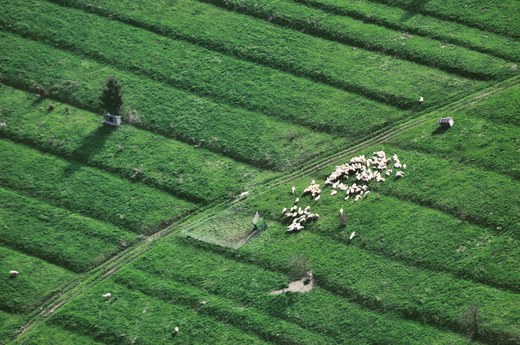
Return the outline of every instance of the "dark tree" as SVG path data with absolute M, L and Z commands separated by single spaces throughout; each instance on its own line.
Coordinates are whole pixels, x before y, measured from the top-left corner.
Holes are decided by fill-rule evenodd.
M 469 336 L 470 340 L 474 340 L 477 338 L 479 331 L 480 318 L 479 305 L 472 305 L 463 312 L 460 317 L 461 324 L 462 330 Z
M 289 268 L 289 272 L 290 278 L 295 280 L 300 279 L 307 276 L 312 270 L 311 265 L 309 260 L 306 256 L 299 254 L 295 254 L 291 259 L 288 266 Z
M 122 109 L 123 102 L 122 97 L 123 92 L 122 91 L 122 87 L 119 82 L 115 77 L 110 77 L 107 81 L 106 85 L 100 98 L 104 108 L 104 110 L 113 115 L 119 115 Z

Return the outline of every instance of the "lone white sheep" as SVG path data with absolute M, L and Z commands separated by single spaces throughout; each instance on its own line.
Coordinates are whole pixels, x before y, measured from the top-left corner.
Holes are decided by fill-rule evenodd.
M 425 102 L 424 101 L 424 100 L 423 96 L 420 96 L 419 101 L 421 103 Z
M 402 171 L 397 171 L 395 176 L 397 177 L 395 178 L 400 178 L 404 177 L 404 172 Z
M 247 198 L 249 196 L 249 192 L 247 191 L 243 192 L 238 196 L 242 199 Z
M 9 273 L 9 277 L 12 278 L 14 278 L 18 276 L 19 274 L 19 272 L 15 270 L 11 270 Z
M 110 299 L 111 297 L 111 293 L 109 292 L 104 294 L 103 293 L 103 297 L 105 301 Z
M 295 185 L 294 187 L 293 185 L 291 189 L 292 194 L 294 194 L 296 189 Z
M 349 238 L 349 242 L 350 241 L 355 237 L 356 233 L 357 232 L 353 231 L 350 236 Z

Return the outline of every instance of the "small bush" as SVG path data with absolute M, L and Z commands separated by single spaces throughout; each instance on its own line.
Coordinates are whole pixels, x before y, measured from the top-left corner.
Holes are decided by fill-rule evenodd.
M 295 254 L 291 259 L 288 266 L 289 268 L 289 275 L 291 279 L 296 280 L 301 279 L 306 276 L 307 276 L 308 272 L 312 271 L 311 265 L 309 259 L 305 255 L 299 254 Z

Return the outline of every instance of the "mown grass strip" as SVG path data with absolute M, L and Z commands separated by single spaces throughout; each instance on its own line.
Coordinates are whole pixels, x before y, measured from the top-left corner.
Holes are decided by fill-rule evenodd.
M 113 172 L 130 180 L 138 181 L 196 202 L 207 202 L 227 196 L 238 194 L 248 186 L 270 174 L 201 148 L 197 149 L 190 145 L 178 142 L 125 124 L 116 130 L 103 125 L 100 118 L 94 114 L 50 100 L 38 100 L 34 95 L 5 86 L 0 86 L 0 96 L 4 100 L 0 106 L 0 120 L 7 124 L 0 128 L 0 134 L 13 140 L 30 144 L 43 150 Z M 69 115 L 63 115 L 66 107 L 69 111 Z M 54 107 L 50 112 L 49 107 Z
M 358 343 L 391 342 L 397 335 L 403 339 L 435 343 L 445 341 L 457 341 L 458 336 L 416 323 L 402 320 L 390 314 L 381 314 L 368 311 L 320 288 L 319 284 L 312 292 L 304 294 L 270 295 L 269 291 L 287 286 L 289 279 L 282 274 L 218 255 L 181 240 L 175 239 L 159 245 L 132 264 L 132 271 L 147 272 L 149 290 L 157 287 L 156 295 L 162 295 L 172 288 L 172 281 L 193 286 L 244 306 L 245 310 L 255 309 L 276 318 L 296 324 L 316 334 L 323 334 L 334 338 L 334 343 Z M 134 274 L 124 272 L 114 276 L 115 280 L 133 281 Z M 312 343 L 312 339 L 308 339 L 305 343 Z M 183 267 L 182 271 L 175 267 Z M 173 252 L 177 255 L 167 255 Z
M 42 153 L 21 145 L 4 140 L 0 140 L 0 158 L 3 167 L 0 171 L 0 185 L 4 186 L 22 193 L 45 201 L 55 206 L 64 208 L 70 211 L 113 224 L 120 227 L 142 233 L 150 233 L 170 223 L 177 218 L 196 208 L 196 204 L 186 201 L 147 186 L 122 180 L 110 174 L 73 162 L 68 162 L 53 156 Z
M 418 36 L 410 37 L 399 31 L 391 30 L 381 26 L 367 23 L 348 17 L 335 15 L 292 2 L 282 2 L 274 0 L 263 1 L 260 5 L 253 0 L 201 0 L 261 18 L 288 28 L 295 29 L 334 41 L 344 43 L 366 49 L 383 53 L 470 78 L 486 80 L 493 79 L 504 79 L 512 75 L 512 63 L 496 57 L 456 46 L 451 46 L 446 49 L 442 49 L 442 42 L 430 38 Z
M 116 283 L 121 284 L 133 290 L 137 290 L 147 295 L 161 299 L 168 303 L 180 304 L 196 310 L 198 314 L 207 315 L 221 321 L 232 325 L 240 329 L 244 332 L 253 334 L 268 342 L 278 344 L 303 344 L 311 342 L 315 344 L 333 344 L 332 338 L 311 332 L 288 322 L 279 319 L 275 319 L 256 310 L 250 306 L 244 306 L 240 304 L 195 288 L 177 283 L 173 280 L 163 280 L 136 270 L 127 269 L 118 273 L 113 279 Z
M 234 327 L 198 313 L 190 308 L 174 304 L 168 304 L 161 300 L 112 282 L 104 282 L 88 291 L 62 308 L 50 317 L 49 324 L 54 325 L 85 335 L 101 342 L 129 344 L 137 342 L 141 344 L 160 344 L 174 342 L 204 344 L 268 344 L 257 337 L 246 334 Z M 110 291 L 113 297 L 108 301 L 104 301 L 102 294 Z M 179 327 L 179 334 L 173 334 L 174 327 Z
M 4 247 L 0 247 L 0 272 L 2 272 L 0 280 L 0 309 L 7 312 L 19 314 L 27 312 L 35 308 L 49 296 L 57 292 L 64 285 L 78 276 L 74 273 L 63 268 L 49 263 L 42 260 Z M 8 274 L 10 270 L 17 270 L 20 274 L 15 278 L 9 278 Z
M 37 42 L 20 38 L 14 35 L 0 33 L 1 44 L 6 51 L 17 52 L 13 54 L 1 54 L 0 70 L 6 83 L 30 91 L 34 90 L 33 83 L 37 82 L 46 87 L 52 97 L 100 114 L 99 96 L 107 78 L 112 75 L 121 80 L 125 91 L 124 101 L 128 110 L 136 110 L 141 116 L 139 127 L 193 144 L 197 144 L 236 159 L 263 167 L 279 169 L 287 168 L 335 148 L 343 147 L 350 141 L 376 128 L 385 127 L 407 115 L 389 108 L 373 107 L 366 103 L 360 104 L 359 113 L 364 109 L 371 112 L 371 118 L 361 117 L 356 112 L 346 115 L 351 110 L 336 104 L 349 104 L 353 99 L 322 96 L 322 106 L 316 105 L 307 111 L 308 122 L 318 123 L 322 126 L 329 126 L 336 123 L 332 118 L 350 117 L 350 125 L 366 129 L 362 131 L 343 123 L 342 138 L 336 137 L 297 125 L 290 124 L 265 115 L 214 102 L 131 73 L 127 73 L 82 57 L 70 54 Z M 323 104 L 335 110 L 328 115 Z M 316 118 L 316 112 L 324 115 Z
M 135 235 L 121 230 L 113 226 L 48 205 L 40 201 L 19 195 L 13 192 L 0 188 L 0 202 L 2 206 L 0 210 L 0 243 L 77 272 L 85 271 L 99 264 L 120 250 L 132 244 L 136 239 Z
M 449 274 L 439 273 L 408 266 L 386 258 L 371 254 L 353 246 L 349 246 L 308 231 L 292 236 L 287 234 L 284 225 L 271 223 L 269 228 L 252 242 L 235 252 L 212 246 L 212 250 L 244 260 L 264 267 L 282 272 L 288 272 L 287 264 L 295 254 L 304 254 L 310 259 L 321 287 L 358 303 L 369 309 L 395 312 L 405 318 L 424 322 L 442 328 L 446 327 L 455 331 L 460 331 L 460 315 L 469 305 L 479 304 L 482 321 L 479 339 L 492 343 L 515 344 L 520 336 L 516 327 L 518 323 L 518 307 L 515 303 L 516 294 L 498 290 L 479 284 L 455 278 Z
M 0 339 L 4 339 L 1 341 L 6 341 L 11 338 L 15 336 L 17 331 L 23 323 L 23 317 L 19 315 L 15 314 L 8 313 L 0 310 Z
M 353 2 L 347 2 L 339 0 L 292 0 L 299 3 L 339 15 L 345 15 L 365 22 L 384 26 L 390 29 L 403 31 L 438 40 L 445 43 L 449 43 L 499 57 L 507 60 L 518 61 L 520 57 L 520 43 L 514 39 L 453 22 L 444 20 L 414 12 L 410 12 L 397 7 L 393 7 L 380 3 L 374 3 L 369 0 L 360 0 Z
M 464 0 L 448 4 L 444 1 L 440 0 L 432 0 L 425 2 L 418 2 L 411 0 L 369 0 L 377 3 L 381 3 L 402 8 L 414 12 L 434 16 L 446 20 L 450 20 L 470 26 L 480 28 L 515 38 L 520 38 L 520 24 L 517 19 L 520 12 L 520 6 L 518 2 L 514 1 L 505 1 L 497 3 L 495 0 L 485 0 L 476 2 L 469 0 Z
M 51 345 L 55 344 L 66 345 L 101 345 L 104 343 L 96 341 L 87 335 L 80 334 L 66 330 L 56 326 L 52 326 L 45 324 L 41 324 L 34 330 L 25 335 L 21 340 L 17 340 L 17 343 L 23 345 L 38 345 L 47 344 Z
M 391 59 L 387 56 L 364 50 L 342 45 L 267 23 L 262 20 L 224 10 L 214 6 L 196 1 L 184 1 L 173 6 L 167 5 L 143 6 L 130 1 L 116 2 L 98 1 L 95 6 L 89 6 L 86 2 L 79 0 L 58 0 L 57 3 L 73 6 L 109 18 L 115 18 L 123 22 L 152 31 L 165 36 L 183 40 L 242 59 L 252 61 L 290 73 L 324 83 L 377 100 L 404 107 L 417 106 L 420 95 L 430 94 L 427 105 L 431 105 L 445 100 L 447 96 L 460 92 L 464 88 L 476 87 L 478 83 L 402 60 Z M 418 79 L 429 82 L 418 83 Z

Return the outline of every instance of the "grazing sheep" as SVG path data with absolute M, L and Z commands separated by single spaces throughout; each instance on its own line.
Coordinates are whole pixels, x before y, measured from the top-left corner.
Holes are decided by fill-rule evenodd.
M 344 209 L 342 208 L 341 207 L 339 213 L 340 211 L 340 215 L 343 215 L 344 213 Z
M 395 176 L 397 177 L 395 178 L 400 178 L 404 177 L 404 172 L 400 171 L 397 171 Z
M 319 201 L 321 197 L 321 195 L 319 195 L 313 199 L 316 201 Z
M 419 101 L 421 103 L 425 102 L 424 101 L 424 100 L 423 96 L 420 96 Z
M 331 195 L 336 195 L 337 194 L 337 190 L 332 190 L 330 194 Z
M 286 213 L 288 209 L 287 208 L 283 208 L 282 213 L 283 214 L 285 214 Z
M 238 196 L 242 199 L 247 198 L 249 196 L 249 192 L 247 191 L 243 192 Z
M 104 301 L 105 300 L 109 300 L 111 297 L 111 293 L 110 292 L 103 294 Z
M 295 185 L 294 187 L 293 185 L 291 189 L 292 194 L 294 194 L 296 189 Z
M 19 272 L 15 270 L 11 270 L 9 273 L 9 277 L 12 278 L 14 278 L 18 276 L 19 274 Z
M 294 204 L 296 204 L 300 202 L 300 199 L 298 198 L 296 198 L 294 202 Z
M 357 232 L 353 231 L 350 236 L 349 238 L 349 242 L 350 241 L 355 237 L 356 233 Z

